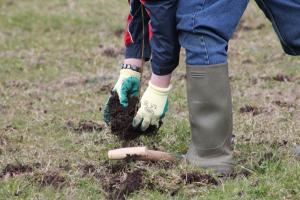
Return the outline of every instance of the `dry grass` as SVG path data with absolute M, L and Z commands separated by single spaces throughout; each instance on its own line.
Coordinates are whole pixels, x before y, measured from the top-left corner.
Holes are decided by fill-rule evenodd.
M 97 0 L 57 0 L 49 1 L 27 0 L 22 1 L 0 0 L 0 164 L 0 170 L 11 164 L 15 166 L 29 166 L 31 170 L 16 170 L 9 175 L 3 172 L 0 181 L 0 199 L 105 199 L 106 194 L 103 184 L 113 168 L 121 163 L 111 163 L 106 161 L 106 150 L 124 145 L 109 133 L 109 129 L 87 129 L 75 131 L 82 126 L 81 121 L 92 121 L 102 125 L 102 118 L 99 108 L 106 100 L 108 91 L 118 76 L 118 67 L 122 60 L 123 43 L 120 36 L 127 10 L 126 2 Z M 230 74 L 232 86 L 234 113 L 235 154 L 237 162 L 235 178 L 225 180 L 215 177 L 221 183 L 217 186 L 211 185 L 187 184 L 180 181 L 180 176 L 189 172 L 200 171 L 181 164 L 173 166 L 140 162 L 126 163 L 122 173 L 128 174 L 137 169 L 142 169 L 144 186 L 134 193 L 128 195 L 128 199 L 288 199 L 297 199 L 300 194 L 298 181 L 300 170 L 299 161 L 292 155 L 291 150 L 294 145 L 300 143 L 299 120 L 299 92 L 300 62 L 299 58 L 284 55 L 270 24 L 256 6 L 251 2 L 235 36 L 230 45 Z M 184 51 L 182 51 L 181 63 L 175 73 L 173 80 L 176 86 L 172 92 L 170 111 L 159 134 L 153 137 L 141 137 L 126 145 L 145 145 L 169 151 L 181 153 L 185 153 L 190 137 L 185 89 Z M 144 76 L 149 77 L 149 69 Z

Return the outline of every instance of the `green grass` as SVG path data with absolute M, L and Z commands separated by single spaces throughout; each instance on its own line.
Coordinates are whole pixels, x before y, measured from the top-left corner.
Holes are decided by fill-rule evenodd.
M 122 55 L 115 57 L 106 56 L 103 52 L 107 47 L 121 53 L 123 46 L 122 37 L 115 33 L 124 27 L 128 6 L 126 1 L 84 0 L 54 0 L 50 1 L 32 0 L 15 1 L 9 0 L 0 0 L 0 170 L 12 163 L 20 163 L 24 164 L 41 163 L 41 168 L 34 168 L 33 172 L 0 179 L 0 199 L 105 199 L 105 192 L 102 186 L 103 180 L 95 175 L 103 173 L 103 164 L 107 160 L 106 154 L 109 149 L 120 147 L 123 143 L 110 134 L 108 129 L 98 132 L 84 133 L 80 134 L 66 128 L 67 122 L 72 120 L 75 124 L 82 120 L 90 120 L 101 123 L 102 117 L 99 108 L 107 99 L 107 92 L 100 90 L 103 86 L 114 83 L 118 76 L 118 67 L 122 60 Z M 143 168 L 146 175 L 145 179 L 156 183 L 153 189 L 145 187 L 126 197 L 130 199 L 298 199 L 300 194 L 300 168 L 299 159 L 293 157 L 291 150 L 295 144 L 300 143 L 297 108 L 276 105 L 273 101 L 280 101 L 299 106 L 299 82 L 300 62 L 299 58 L 284 55 L 270 24 L 254 4 L 250 3 L 239 30 L 230 44 L 230 71 L 233 99 L 236 171 L 250 171 L 251 176 L 239 176 L 234 179 L 219 179 L 222 183 L 217 186 L 198 186 L 194 184 L 186 184 L 176 182 L 182 173 L 202 170 L 181 164 L 167 169 L 141 162 L 127 164 L 129 170 Z M 185 72 L 183 55 L 180 65 L 174 74 L 173 81 L 174 85 L 170 98 L 170 110 L 158 135 L 151 137 L 143 137 L 132 141 L 127 145 L 141 145 L 154 146 L 166 151 L 182 153 L 187 151 L 190 135 L 185 88 L 185 80 L 181 78 Z M 36 178 L 47 171 L 58 171 L 68 184 L 60 189 L 50 186 L 44 187 Z M 256 116 L 238 111 L 245 105 L 251 105 L 260 108 L 263 112 Z M 279 74 L 291 76 L 292 82 L 278 82 L 271 78 Z M 85 175 L 80 166 L 90 164 L 95 166 L 96 172 Z M 254 30 L 244 30 L 246 26 Z M 68 165 L 68 170 L 62 166 Z M 177 192 L 172 197 L 175 188 Z M 149 76 L 148 68 L 145 73 Z

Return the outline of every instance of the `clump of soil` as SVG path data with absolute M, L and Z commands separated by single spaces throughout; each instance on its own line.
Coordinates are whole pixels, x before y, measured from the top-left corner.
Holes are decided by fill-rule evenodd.
M 136 97 L 128 97 L 128 107 L 124 108 L 122 106 L 119 102 L 119 98 L 117 93 L 112 91 L 111 96 L 111 97 L 108 103 L 110 115 L 110 122 L 111 132 L 116 135 L 120 138 L 126 140 L 131 140 L 136 138 L 143 134 L 147 135 L 151 135 L 156 134 L 159 128 L 155 126 L 151 126 L 144 132 L 141 131 L 133 128 L 132 126 L 132 122 L 137 110 L 138 102 L 139 104 L 139 99 Z
M 296 108 L 296 105 L 295 104 L 282 101 L 277 100 L 279 101 L 275 101 L 271 102 L 273 103 L 280 107 L 292 108 Z
M 252 113 L 253 116 L 257 115 L 262 113 L 262 109 L 255 106 L 248 105 L 244 105 L 246 106 L 240 108 L 239 112 L 242 113 Z
M 277 74 L 277 75 L 273 77 L 273 80 L 281 82 L 291 82 L 291 78 L 289 76 L 281 74 Z
M 114 57 L 114 58 L 118 56 L 118 55 L 122 55 L 124 50 L 122 49 L 118 49 L 114 47 L 108 47 L 104 49 L 102 53 L 103 53 L 104 56 L 109 57 Z
M 79 122 L 78 125 L 74 125 L 76 124 L 72 121 L 67 121 L 65 126 L 66 126 L 67 129 L 70 130 L 74 131 L 78 133 L 88 132 L 92 132 L 96 131 L 99 132 L 103 130 L 104 126 L 105 125 L 99 124 L 98 123 L 91 121 L 83 120 Z
M 107 173 L 114 174 L 124 172 L 127 170 L 127 166 L 126 162 L 122 161 L 121 161 L 117 163 L 112 165 L 109 164 L 108 166 L 107 164 L 105 169 Z
M 29 165 L 25 164 L 8 164 L 2 171 L 0 174 L 0 178 L 10 176 L 8 177 L 13 177 L 24 173 L 28 173 L 33 171 L 33 167 Z
M 218 185 L 218 181 L 213 177 L 208 174 L 202 174 L 195 172 L 190 172 L 192 173 L 187 173 L 181 174 L 181 180 L 185 182 L 186 184 L 190 184 L 195 183 L 202 185 Z
M 143 174 L 142 170 L 136 170 L 134 171 L 129 173 L 125 173 L 122 177 L 118 174 L 109 179 L 107 183 L 104 184 L 104 189 L 107 191 L 108 195 L 108 199 L 118 200 L 122 200 L 126 198 L 124 197 L 129 194 L 142 188 L 143 184 Z
M 81 166 L 80 167 L 80 168 L 84 176 L 88 175 L 89 174 L 94 173 L 96 171 L 96 167 L 94 165 L 90 164 L 86 164 Z
M 60 163 L 59 164 L 59 168 L 65 171 L 70 171 L 71 169 L 71 165 L 69 161 L 70 160 L 65 159 L 64 162 Z
M 48 171 L 46 172 L 45 172 L 38 177 L 36 181 L 40 183 L 40 185 L 44 187 L 48 186 L 52 186 L 57 189 L 60 189 L 67 185 L 67 180 L 57 172 L 55 171 Z

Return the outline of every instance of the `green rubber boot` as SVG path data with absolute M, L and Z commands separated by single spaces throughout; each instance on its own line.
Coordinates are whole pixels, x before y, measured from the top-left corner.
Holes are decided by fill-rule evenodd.
M 298 157 L 300 157 L 300 145 L 298 146 L 296 146 L 294 150 L 295 155 Z
M 216 172 L 226 175 L 231 174 L 233 165 L 231 144 L 232 136 L 232 111 L 231 96 L 228 73 L 228 68 L 227 64 L 221 64 L 219 65 L 187 66 L 187 92 L 189 111 L 189 117 L 192 135 L 192 139 L 186 158 L 188 163 L 195 166 L 212 169 Z

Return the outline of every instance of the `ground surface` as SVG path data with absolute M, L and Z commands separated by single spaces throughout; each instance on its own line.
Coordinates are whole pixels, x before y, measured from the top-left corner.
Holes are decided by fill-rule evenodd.
M 251 3 L 230 45 L 230 73 L 233 97 L 236 168 L 236 176 L 226 179 L 199 175 L 205 172 L 188 167 L 183 164 L 174 165 L 161 163 L 130 162 L 124 163 L 106 161 L 106 150 L 122 146 L 145 145 L 162 150 L 182 153 L 186 152 L 190 136 L 185 93 L 184 58 L 174 75 L 174 87 L 170 99 L 170 111 L 157 135 L 150 137 L 145 136 L 127 143 L 121 142 L 104 127 L 99 109 L 104 103 L 110 88 L 118 76 L 118 67 L 122 60 L 123 47 L 121 34 L 128 9 L 126 1 L 114 0 L 42 0 L 0 0 L 0 174 L 0 199 L 91 199 L 120 198 L 127 194 L 127 199 L 298 199 L 300 194 L 300 163 L 291 153 L 292 146 L 300 142 L 299 126 L 299 94 L 300 58 L 285 56 L 270 25 L 255 5 Z M 145 76 L 149 76 L 148 69 Z

